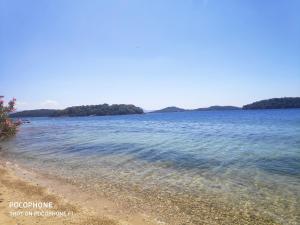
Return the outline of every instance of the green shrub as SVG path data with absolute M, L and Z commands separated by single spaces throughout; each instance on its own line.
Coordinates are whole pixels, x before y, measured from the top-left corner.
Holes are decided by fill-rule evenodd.
M 16 99 L 14 98 L 8 102 L 8 104 L 6 107 L 4 104 L 3 96 L 0 96 L 0 140 L 5 139 L 3 138 L 8 137 L 13 135 L 17 132 L 17 128 L 21 123 L 21 121 L 20 120 L 16 121 L 14 121 L 10 118 L 9 117 L 9 113 L 13 112 L 15 111 L 15 107 Z

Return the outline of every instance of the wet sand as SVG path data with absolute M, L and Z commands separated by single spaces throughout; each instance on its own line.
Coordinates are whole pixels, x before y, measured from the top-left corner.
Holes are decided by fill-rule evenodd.
M 2 163 L 0 169 L 0 224 L 46 224 L 103 225 L 115 225 L 119 224 L 128 225 L 187 225 L 216 224 L 278 224 L 270 218 L 262 215 L 260 212 L 248 211 L 243 208 L 236 208 L 221 201 L 216 195 L 214 199 L 208 199 L 186 194 L 182 195 L 163 192 L 159 190 L 143 190 L 138 186 L 128 189 L 104 182 L 98 185 L 98 189 L 102 191 L 102 195 L 97 192 L 89 191 L 88 184 L 84 186 L 72 183 L 58 177 L 50 177 L 44 174 L 22 168 L 15 164 L 8 162 Z M 72 215 L 64 217 L 37 217 L 23 216 L 13 217 L 9 215 L 9 211 L 15 211 L 8 207 L 10 201 L 27 202 L 33 201 L 44 202 L 53 202 L 54 206 L 53 211 L 63 211 L 72 212 Z M 134 195 L 131 194 L 134 188 Z

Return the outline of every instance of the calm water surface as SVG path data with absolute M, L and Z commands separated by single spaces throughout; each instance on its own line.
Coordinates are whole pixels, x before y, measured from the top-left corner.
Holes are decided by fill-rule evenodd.
M 299 223 L 300 201 L 300 110 L 256 110 L 250 111 L 239 110 L 235 111 L 213 111 L 170 113 L 121 116 L 58 118 L 30 118 L 31 123 L 23 125 L 16 137 L 2 144 L 2 156 L 36 168 L 58 174 L 75 179 L 95 183 L 101 179 L 122 185 L 131 184 L 141 185 L 146 189 L 156 188 L 176 193 L 192 193 L 196 195 L 219 195 L 228 201 L 245 206 L 257 209 L 261 212 L 269 215 L 277 221 L 283 224 L 295 224 Z

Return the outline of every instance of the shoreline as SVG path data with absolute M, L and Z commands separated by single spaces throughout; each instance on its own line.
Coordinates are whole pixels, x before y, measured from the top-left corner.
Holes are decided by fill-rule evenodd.
M 50 224 L 98 225 L 151 225 L 212 224 L 281 224 L 275 222 L 270 218 L 265 217 L 255 212 L 250 212 L 240 209 L 235 209 L 219 200 L 217 196 L 212 199 L 207 199 L 196 196 L 163 195 L 157 190 L 146 193 L 137 191 L 137 195 L 132 196 L 125 190 L 116 190 L 112 185 L 112 189 L 118 197 L 112 198 L 88 191 L 77 184 L 73 184 L 62 178 L 56 177 L 50 177 L 44 174 L 22 168 L 17 164 L 0 161 L 0 192 L 2 216 L 0 218 L 0 223 L 9 224 L 31 224 L 35 223 Z M 25 216 L 13 217 L 9 216 L 9 201 L 44 201 L 49 200 L 53 201 L 56 209 L 68 209 L 66 211 L 73 211 L 72 216 L 62 217 L 23 217 Z
M 95 197 L 83 192 L 79 189 L 72 185 L 64 183 L 58 180 L 48 179 L 42 175 L 24 169 L 15 164 L 1 161 L 0 166 L 0 224 L 12 225 L 19 224 L 25 225 L 38 224 L 46 224 L 99 225 L 156 225 L 165 223 L 158 221 L 153 221 L 145 215 L 137 214 L 130 214 L 122 212 L 122 208 L 116 203 L 104 198 Z M 31 207 L 20 209 L 8 207 L 13 203 L 40 203 L 38 202 L 47 203 L 51 202 L 54 208 L 48 209 L 35 209 Z

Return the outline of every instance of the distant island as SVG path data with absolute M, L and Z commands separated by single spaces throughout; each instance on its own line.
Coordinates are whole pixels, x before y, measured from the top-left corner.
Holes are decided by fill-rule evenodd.
M 72 117 L 77 116 L 94 116 L 117 115 L 142 114 L 144 113 L 142 108 L 133 105 L 119 104 L 107 105 L 109 104 L 101 104 L 99 105 L 73 106 L 62 110 L 47 109 L 27 110 L 14 113 L 9 115 L 12 117 L 55 117 L 68 116 Z M 234 106 L 212 106 L 204 108 L 190 109 L 185 109 L 174 106 L 167 107 L 159 110 L 151 111 L 148 113 L 167 113 L 174 112 L 197 111 L 208 111 L 235 110 L 266 109 L 279 109 L 296 108 L 300 108 L 300 97 L 286 97 L 282 98 L 275 98 L 259 101 L 249 104 L 243 106 L 242 108 Z
M 245 105 L 244 104 L 243 109 L 279 109 L 296 108 L 300 108 L 300 97 L 286 97 L 282 98 L 275 98 L 264 100 L 258 101 L 251 104 Z
M 194 109 L 194 111 L 200 111 L 215 110 L 238 110 L 242 109 L 240 107 L 232 106 L 209 106 L 211 107 L 203 108 Z
M 159 110 L 151 111 L 151 113 L 162 113 L 177 112 L 194 111 L 203 111 L 220 110 L 237 110 L 241 109 L 240 107 L 230 106 L 212 106 L 205 108 L 189 109 L 185 109 L 173 106 L 169 107 L 167 107 Z
M 12 117 L 55 117 L 68 116 L 72 117 L 77 116 L 94 116 L 117 115 L 140 114 L 144 113 L 143 109 L 140 108 L 133 105 L 119 104 L 107 105 L 109 104 L 101 104 L 99 105 L 74 106 L 61 110 L 44 109 L 32 110 L 28 110 L 14 113 L 9 116 Z
M 171 107 L 167 107 L 159 110 L 152 111 L 149 113 L 161 113 L 176 112 L 183 112 L 188 110 L 180 108 L 173 106 L 169 106 Z
M 204 108 L 190 109 L 185 109 L 174 106 L 164 108 L 159 110 L 151 111 L 151 113 L 166 113 L 175 112 L 196 111 L 207 111 L 228 110 L 237 110 L 264 109 L 281 109 L 296 108 L 300 108 L 300 97 L 284 97 L 282 98 L 275 98 L 264 100 L 259 101 L 249 104 L 243 106 L 242 108 L 234 106 L 219 106 L 217 105 Z
M 10 114 L 10 117 L 47 117 L 51 116 L 56 112 L 59 110 L 51 109 L 37 109 L 35 110 L 28 110 L 17 112 Z

